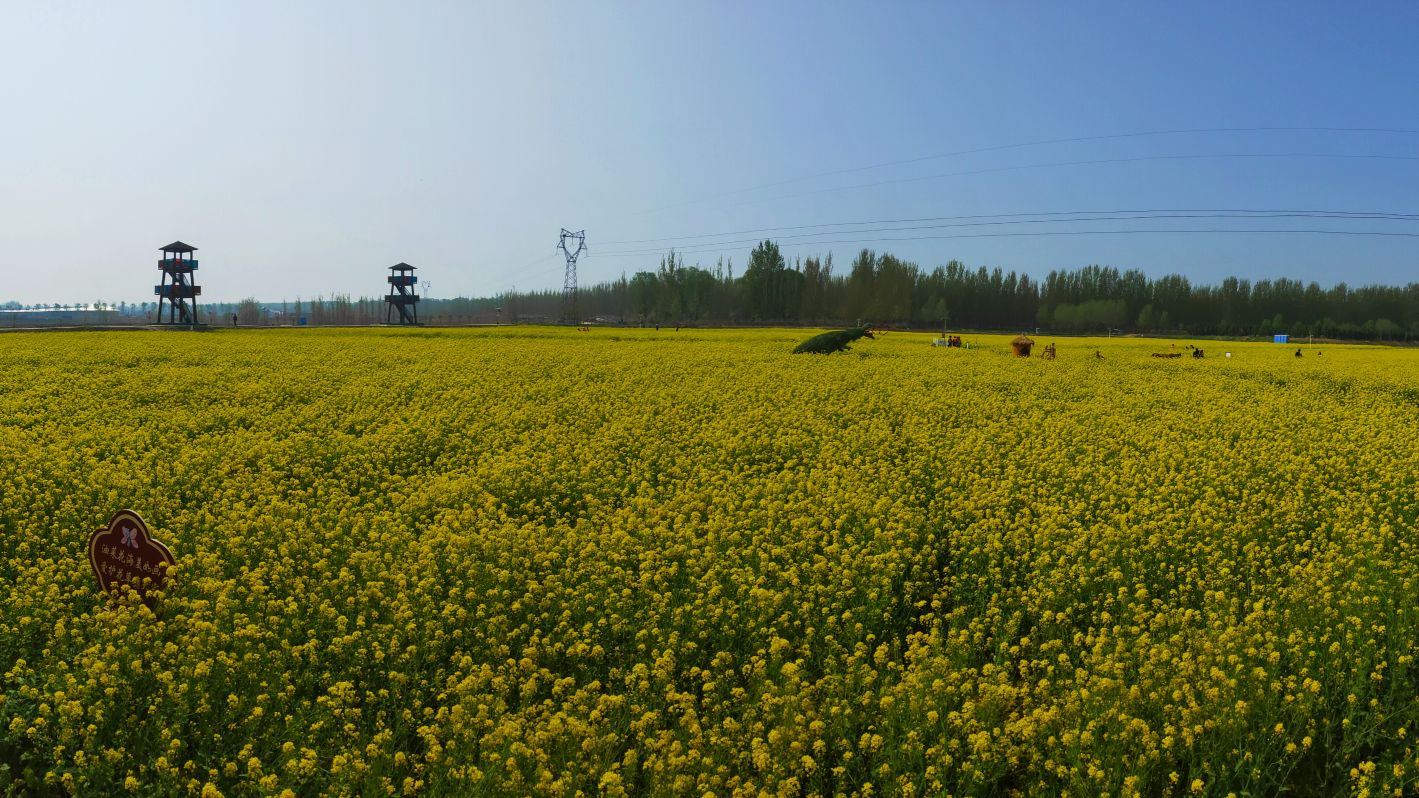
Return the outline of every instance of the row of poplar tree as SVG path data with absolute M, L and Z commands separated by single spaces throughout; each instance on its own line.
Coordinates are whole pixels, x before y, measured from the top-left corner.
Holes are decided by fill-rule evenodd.
M 1419 283 L 1398 286 L 1329 287 L 1287 279 L 1249 281 L 1231 276 L 1217 285 L 1195 285 L 1180 274 L 1151 279 L 1139 271 L 1097 266 L 1052 271 L 1042 280 L 996 268 L 968 268 L 957 260 L 928 270 L 889 254 L 862 250 L 845 270 L 836 268 L 831 255 L 788 261 L 774 242 L 765 240 L 755 247 L 741 275 L 722 261 L 712 267 L 686 266 L 682 256 L 672 251 L 661 259 L 658 268 L 580 290 L 577 311 L 580 318 L 636 324 L 849 324 L 858 322 L 926 329 L 944 327 L 992 330 L 1045 330 L 1063 332 L 1183 332 L 1202 335 L 1290 335 L 1386 340 L 1419 339 Z M 497 303 L 502 320 L 556 319 L 566 315 L 560 291 L 505 294 Z

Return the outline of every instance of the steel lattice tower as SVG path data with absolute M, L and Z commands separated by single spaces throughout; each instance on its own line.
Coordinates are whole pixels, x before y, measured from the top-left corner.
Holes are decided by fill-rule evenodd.
M 562 314 L 565 320 L 578 324 L 581 320 L 579 315 L 576 264 L 579 255 L 586 251 L 585 238 L 585 231 L 571 232 L 564 228 L 561 231 L 558 249 L 564 252 L 566 259 L 566 265 L 564 281 Z

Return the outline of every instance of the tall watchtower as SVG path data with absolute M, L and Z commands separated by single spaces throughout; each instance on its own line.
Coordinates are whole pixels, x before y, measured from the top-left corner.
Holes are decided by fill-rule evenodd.
M 180 241 L 176 241 L 160 249 L 164 257 L 157 263 L 162 273 L 162 282 L 153 289 L 158 298 L 157 307 L 157 324 L 198 324 L 197 309 L 197 298 L 201 293 L 201 287 L 195 284 L 194 272 L 198 269 L 198 261 L 191 256 L 197 248 Z M 164 308 L 168 309 L 168 319 L 164 320 Z
M 418 324 L 417 313 L 417 305 L 419 297 L 415 291 L 416 281 L 414 274 L 416 267 L 402 262 L 389 268 L 391 274 L 387 279 L 392 291 L 385 298 L 387 303 L 386 324 L 391 323 L 391 317 L 397 309 L 400 324 Z

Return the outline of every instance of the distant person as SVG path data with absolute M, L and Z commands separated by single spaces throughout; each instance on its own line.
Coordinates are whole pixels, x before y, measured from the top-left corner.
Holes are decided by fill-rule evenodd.
M 1295 351 L 1294 357 L 1299 358 L 1303 357 L 1302 352 L 1299 348 Z
M 238 315 L 233 313 L 232 318 L 232 326 L 235 327 L 238 325 Z

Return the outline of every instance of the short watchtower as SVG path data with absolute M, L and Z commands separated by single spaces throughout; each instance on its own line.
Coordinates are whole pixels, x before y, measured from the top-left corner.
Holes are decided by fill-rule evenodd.
M 198 261 L 191 255 L 198 249 L 178 240 L 160 249 L 164 256 L 157 264 L 162 273 L 162 282 L 153 290 L 157 297 L 157 324 L 170 324 L 194 325 L 199 323 L 197 314 L 198 306 L 197 299 L 201 294 L 201 287 L 195 284 L 194 272 L 198 269 Z M 164 308 L 168 311 L 168 318 L 164 319 Z
M 392 323 L 391 319 L 397 309 L 400 324 L 418 324 L 417 313 L 417 304 L 420 297 L 415 293 L 416 279 L 413 273 L 417 267 L 402 262 L 389 268 L 391 274 L 387 279 L 392 291 L 385 296 L 387 304 L 386 324 Z

